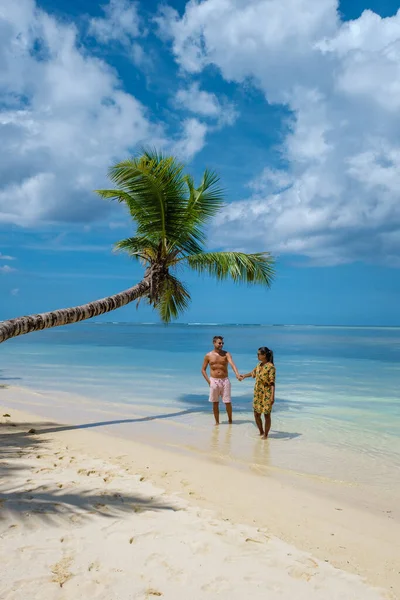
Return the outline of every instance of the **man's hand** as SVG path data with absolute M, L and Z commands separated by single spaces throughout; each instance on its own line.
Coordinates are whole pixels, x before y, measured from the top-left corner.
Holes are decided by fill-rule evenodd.
M 239 374 L 237 377 L 238 381 L 241 381 L 239 382 L 243 381 L 244 377 L 243 375 Z

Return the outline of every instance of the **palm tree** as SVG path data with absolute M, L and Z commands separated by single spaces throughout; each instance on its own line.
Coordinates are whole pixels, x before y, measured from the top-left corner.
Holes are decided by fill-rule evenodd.
M 116 249 L 127 252 L 130 256 L 140 261 L 145 268 L 143 279 L 131 288 L 115 295 L 80 306 L 12 319 L 0 323 L 0 343 L 10 338 L 43 329 L 74 323 L 109 312 L 136 300 L 145 299 L 158 311 L 162 321 L 168 323 L 186 309 L 190 300 L 189 292 L 176 275 L 179 268 L 184 266 L 201 273 L 206 273 L 220 280 L 231 279 L 235 282 L 270 286 L 274 275 L 274 260 L 268 252 L 248 254 L 240 252 L 204 252 L 205 226 L 223 206 L 223 193 L 218 184 L 218 176 L 211 171 L 205 170 L 200 186 L 195 188 L 193 177 L 184 173 L 184 166 L 173 157 L 164 156 L 154 151 L 145 151 L 141 156 L 121 162 L 110 169 L 109 176 L 117 188 L 96 191 L 102 198 L 115 200 L 126 205 L 136 226 L 136 235 L 116 243 Z

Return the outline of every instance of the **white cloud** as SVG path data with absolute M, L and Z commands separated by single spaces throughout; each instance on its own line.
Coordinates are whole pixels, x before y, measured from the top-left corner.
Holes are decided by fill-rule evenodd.
M 206 118 L 215 119 L 221 125 L 232 125 L 237 117 L 237 114 L 233 104 L 225 100 L 221 102 L 215 94 L 201 90 L 198 83 L 195 82 L 185 88 L 179 89 L 175 97 L 175 102 L 178 107 L 181 107 L 192 113 Z
M 189 160 L 204 147 L 208 126 L 194 118 L 189 118 L 183 122 L 183 130 L 182 137 L 172 146 L 172 153 L 182 160 Z
M 15 260 L 15 257 L 9 255 L 5 255 L 0 252 L 0 260 L 10 261 Z
M 10 293 L 12 296 L 16 296 L 19 295 L 19 290 L 20 292 L 19 288 L 15 288 L 11 290 Z
M 11 267 L 7 265 L 5 265 L 0 267 L 0 273 L 4 274 L 8 274 L 16 271 L 16 269 Z
M 107 64 L 93 56 L 78 44 L 76 29 L 73 25 L 58 21 L 36 7 L 34 0 L 20 0 L 16 3 L 0 0 L 0 107 L 0 133 L 2 141 L 2 159 L 0 165 L 0 221 L 31 226 L 38 221 L 82 221 L 99 219 L 109 208 L 91 191 L 106 184 L 106 172 L 111 163 L 128 155 L 138 143 L 164 144 L 163 131 L 149 120 L 145 107 L 133 96 L 123 91 L 117 75 Z
M 130 0 L 110 0 L 107 5 L 101 6 L 106 16 L 97 18 L 91 18 L 89 26 L 89 33 L 95 37 L 100 42 L 106 44 L 112 41 L 117 41 L 124 45 L 130 45 L 133 39 L 141 35 L 141 23 L 137 8 L 137 3 Z
M 400 152 L 400 127 L 397 116 L 400 103 L 400 10 L 394 17 L 382 18 L 370 11 L 364 12 L 359 19 L 346 23 L 340 20 L 337 0 L 205 0 L 200 3 L 190 0 L 182 17 L 172 9 L 165 9 L 158 20 L 162 33 L 170 36 L 175 57 L 182 69 L 196 75 L 209 65 L 217 66 L 226 80 L 241 83 L 250 81 L 264 92 L 267 102 L 285 105 L 291 113 L 290 129 L 281 150 L 288 166 L 283 172 L 269 167 L 253 184 L 250 198 L 230 205 L 216 223 L 216 239 L 243 247 L 271 249 L 278 253 L 293 253 L 307 256 L 316 264 L 335 264 L 359 259 L 385 261 L 392 265 L 400 263 L 400 178 L 398 171 Z

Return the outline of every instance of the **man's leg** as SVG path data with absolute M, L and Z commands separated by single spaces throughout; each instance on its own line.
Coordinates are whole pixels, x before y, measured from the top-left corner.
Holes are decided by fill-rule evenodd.
M 255 411 L 254 410 L 254 415 L 256 424 L 258 428 L 261 437 L 262 435 L 263 437 L 264 433 L 262 422 L 261 414 L 260 414 Z
M 231 392 L 231 384 L 229 378 L 225 378 L 227 379 L 224 379 L 222 385 L 223 385 L 222 396 L 223 401 L 225 404 L 229 424 L 232 424 L 232 415 Z
M 265 416 L 265 423 L 264 434 L 264 438 L 267 438 L 271 427 L 271 413 L 263 415 Z M 261 421 L 261 418 L 260 419 Z
M 231 402 L 225 404 L 229 424 L 232 424 L 232 406 Z
M 210 390 L 209 401 L 212 402 L 214 418 L 215 418 L 215 424 L 219 426 L 219 400 L 220 392 L 218 386 L 218 382 L 211 378 L 210 381 Z
M 213 412 L 215 420 L 215 424 L 218 425 L 219 425 L 219 402 L 217 401 L 215 401 L 211 404 L 213 404 Z

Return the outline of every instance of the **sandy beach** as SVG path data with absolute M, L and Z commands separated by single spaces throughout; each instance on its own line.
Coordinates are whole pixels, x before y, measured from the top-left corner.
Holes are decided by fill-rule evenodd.
M 1 422 L 1 558 L 3 574 L 0 585 L 0 597 L 6 600 L 69 598 L 137 599 L 154 597 L 179 598 L 188 593 L 194 598 L 225 598 L 368 599 L 397 598 L 399 591 L 398 557 L 400 553 L 400 530 L 398 520 L 390 514 L 379 516 L 340 498 L 330 490 L 324 494 L 275 475 L 266 478 L 184 454 L 82 428 L 13 409 L 12 400 L 21 396 L 21 390 L 2 390 L 2 413 Z

